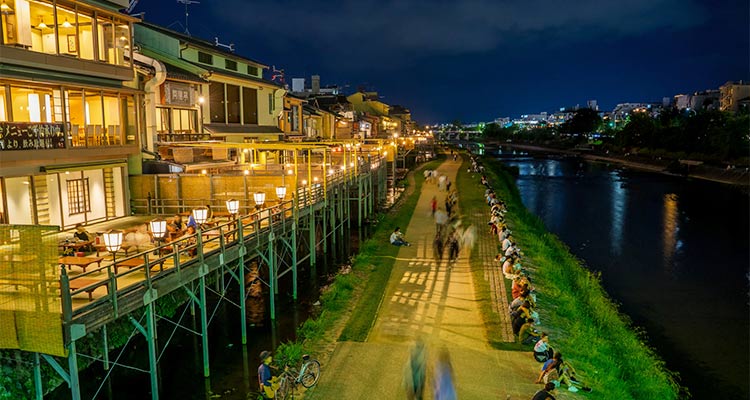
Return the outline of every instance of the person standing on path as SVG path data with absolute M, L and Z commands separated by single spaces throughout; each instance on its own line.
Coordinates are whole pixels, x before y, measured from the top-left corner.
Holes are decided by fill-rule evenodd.
M 270 366 L 271 361 L 272 363 L 272 352 L 265 350 L 260 353 L 261 363 L 258 369 L 258 377 L 259 389 L 264 399 L 273 399 L 275 396 L 275 392 L 278 388 L 277 378 L 272 376 Z
M 409 358 L 404 368 L 404 386 L 406 390 L 406 396 L 408 400 L 422 400 L 426 378 L 426 352 L 425 345 L 422 339 L 418 338 L 411 349 Z
M 431 201 L 431 207 L 432 217 L 435 218 L 435 214 L 437 209 L 437 201 L 436 196 L 433 196 L 432 200 Z

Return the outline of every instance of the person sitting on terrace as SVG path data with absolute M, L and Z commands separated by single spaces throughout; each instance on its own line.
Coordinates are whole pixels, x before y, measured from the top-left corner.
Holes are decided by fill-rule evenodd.
M 400 231 L 400 227 L 396 227 L 393 232 L 390 236 L 390 242 L 392 245 L 399 246 L 410 246 L 410 243 L 406 242 L 403 237 L 403 233 Z
M 89 241 L 93 240 L 94 236 L 86 230 L 82 223 L 78 223 L 75 227 L 76 232 L 74 234 L 74 238 L 78 241 Z M 93 246 L 90 244 L 80 248 L 81 251 L 90 252 L 95 250 Z
M 180 241 L 179 245 L 180 249 L 185 249 L 186 254 L 191 257 L 195 257 L 197 250 L 195 246 L 197 242 L 195 235 L 196 231 L 196 227 L 193 225 L 188 225 L 185 230 L 183 235 L 173 240 L 176 241 Z
M 171 233 L 175 233 L 181 235 L 184 231 L 186 227 L 182 220 L 181 215 L 177 214 L 172 218 L 172 220 L 168 222 L 167 226 L 167 230 Z

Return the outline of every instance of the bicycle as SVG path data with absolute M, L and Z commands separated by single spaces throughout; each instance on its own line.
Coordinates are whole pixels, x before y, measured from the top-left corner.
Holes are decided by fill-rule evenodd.
M 280 377 L 279 386 L 275 394 L 275 399 L 285 400 L 289 398 L 294 398 L 294 392 L 299 384 L 306 388 L 311 388 L 316 384 L 320 376 L 320 364 L 318 360 L 313 359 L 308 355 L 303 355 L 302 360 L 302 365 L 299 371 L 292 367 L 286 366 Z

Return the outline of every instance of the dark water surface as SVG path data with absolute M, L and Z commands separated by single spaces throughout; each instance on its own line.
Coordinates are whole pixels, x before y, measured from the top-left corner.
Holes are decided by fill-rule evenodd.
M 750 309 L 748 305 L 748 268 L 750 264 L 750 199 L 734 187 L 721 184 L 624 169 L 620 167 L 569 159 L 518 158 L 504 158 L 507 165 L 518 166 L 520 173 L 517 182 L 523 202 L 530 211 L 540 217 L 550 231 L 558 235 L 592 270 L 601 271 L 603 284 L 610 295 L 621 304 L 621 310 L 630 316 L 636 325 L 646 327 L 650 343 L 671 369 L 680 373 L 682 386 L 687 386 L 695 399 L 747 399 L 749 395 L 750 335 Z

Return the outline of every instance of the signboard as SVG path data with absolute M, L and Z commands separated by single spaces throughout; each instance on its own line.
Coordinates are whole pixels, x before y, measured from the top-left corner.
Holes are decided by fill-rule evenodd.
M 188 84 L 172 82 L 168 82 L 164 84 L 164 96 L 166 104 L 184 106 L 192 106 L 194 105 L 192 97 L 193 92 L 191 87 Z
M 13 122 L 0 122 L 0 151 L 13 150 L 57 149 L 65 149 L 65 135 L 63 123 L 35 123 Z

